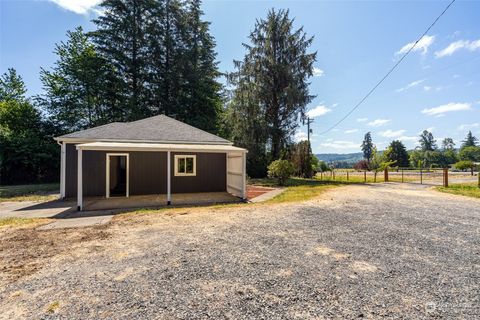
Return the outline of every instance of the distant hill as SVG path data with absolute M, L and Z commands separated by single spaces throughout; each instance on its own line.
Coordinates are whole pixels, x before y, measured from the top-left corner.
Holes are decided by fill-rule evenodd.
M 339 154 L 335 153 L 321 154 L 316 154 L 316 156 L 319 160 L 323 161 L 332 167 L 337 168 L 352 168 L 354 164 L 363 159 L 363 153 L 359 152 L 357 153 Z
M 360 152 L 356 153 L 342 154 L 331 153 L 325 154 L 316 154 L 316 157 L 321 160 L 327 163 L 334 163 L 339 162 L 353 164 L 363 159 L 363 154 Z

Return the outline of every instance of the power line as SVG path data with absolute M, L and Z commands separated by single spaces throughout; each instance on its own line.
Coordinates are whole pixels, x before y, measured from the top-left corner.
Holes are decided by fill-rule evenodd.
M 420 40 L 429 32 L 438 21 L 446 12 L 456 0 L 452 0 L 441 13 L 426 30 L 415 42 L 411 48 L 403 55 L 385 75 L 355 106 L 342 118 L 333 125 L 326 130 L 318 134 L 321 135 L 327 133 L 336 127 L 352 114 L 379 86 L 383 83 L 398 66 L 406 57 L 417 45 Z

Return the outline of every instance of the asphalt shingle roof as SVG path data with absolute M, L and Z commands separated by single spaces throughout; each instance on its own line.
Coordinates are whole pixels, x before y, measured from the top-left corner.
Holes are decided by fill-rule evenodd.
M 159 115 L 140 120 L 126 123 L 116 122 L 84 130 L 71 133 L 58 137 L 59 140 L 65 139 L 74 139 L 120 141 L 159 142 L 195 143 L 232 144 L 227 140 L 184 123 L 164 115 Z

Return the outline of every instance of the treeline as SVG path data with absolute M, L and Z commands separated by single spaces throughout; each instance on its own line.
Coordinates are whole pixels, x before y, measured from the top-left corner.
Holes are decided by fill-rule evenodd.
M 14 184 L 36 182 L 48 182 L 57 181 L 59 176 L 59 147 L 54 143 L 53 138 L 57 131 L 54 125 L 49 121 L 41 116 L 37 108 L 33 105 L 32 100 L 26 97 L 26 88 L 22 79 L 13 68 L 0 77 L 0 184 Z
M 311 176 L 310 164 L 306 165 L 302 161 L 313 162 L 310 145 L 296 145 L 291 141 L 300 120 L 305 117 L 306 106 L 313 98 L 308 89 L 308 80 L 312 75 L 316 52 L 307 52 L 313 40 L 301 28 L 295 29 L 287 11 L 269 11 L 266 18 L 257 21 L 249 37 L 250 43 L 244 45 L 246 53 L 242 60 L 235 61 L 236 71 L 225 75 L 228 80 L 227 89 L 218 81 L 221 76 L 216 59 L 215 42 L 209 31 L 209 22 L 202 20 L 201 0 L 105 0 L 100 4 L 103 14 L 93 21 L 97 29 L 85 33 L 81 27 L 67 32 L 67 39 L 57 44 L 54 49 L 57 59 L 52 69 L 42 68 L 40 74 L 43 92 L 33 97 L 25 97 L 24 83 L 12 68 L 4 76 L 2 85 L 7 92 L 13 78 L 22 83 L 23 92 L 12 99 L 1 96 L 0 131 L 0 184 L 40 182 L 58 179 L 59 156 L 58 147 L 53 141 L 53 136 L 116 121 L 131 121 L 159 114 L 165 114 L 204 130 L 223 136 L 248 149 L 247 172 L 253 178 L 267 175 L 267 165 L 274 160 L 287 158 L 300 165 L 300 175 Z M 307 151 L 307 155 L 298 155 L 296 150 Z
M 201 20 L 200 0 L 181 1 L 177 0 L 158 1 L 154 0 L 107 0 L 101 3 L 104 14 L 93 21 L 98 29 L 85 34 L 80 27 L 67 33 L 67 40 L 56 45 L 55 52 L 59 58 L 52 70 L 42 70 L 40 76 L 45 92 L 37 98 L 39 104 L 62 130 L 72 131 L 100 125 L 114 121 L 132 121 L 159 114 L 165 114 L 213 133 L 218 133 L 220 125 L 219 120 L 222 107 L 221 86 L 217 80 L 220 74 L 217 67 L 214 38 L 209 34 L 209 23 Z
M 364 159 L 355 164 L 354 168 L 361 170 L 383 170 L 386 166 L 422 168 L 437 168 L 454 167 L 460 170 L 471 169 L 472 175 L 476 163 L 480 162 L 480 146 L 478 146 L 478 140 L 470 130 L 458 149 L 457 149 L 453 139 L 449 138 L 443 139 L 439 145 L 431 132 L 424 130 L 419 137 L 419 146 L 409 152 L 401 141 L 397 140 L 392 141 L 385 151 L 379 153 L 372 140 L 370 131 L 365 136 L 361 146 Z

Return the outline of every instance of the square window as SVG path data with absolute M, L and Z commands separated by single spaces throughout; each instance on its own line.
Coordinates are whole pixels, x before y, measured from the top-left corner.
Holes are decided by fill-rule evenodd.
M 196 176 L 196 156 L 194 155 L 175 155 L 174 160 L 175 158 L 174 167 L 175 165 L 174 172 L 175 176 Z

